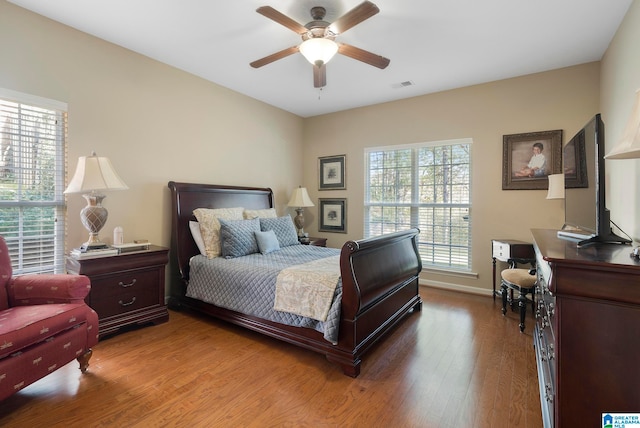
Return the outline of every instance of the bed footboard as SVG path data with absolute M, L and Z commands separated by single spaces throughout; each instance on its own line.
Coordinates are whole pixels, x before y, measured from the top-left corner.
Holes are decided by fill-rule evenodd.
M 341 324 L 337 352 L 326 356 L 332 361 L 341 365 L 345 374 L 355 377 L 359 374 L 361 355 L 406 315 L 413 310 L 419 311 L 422 303 L 418 292 L 418 280 L 422 266 L 417 244 L 418 228 L 357 241 L 348 241 L 342 248 L 340 260 L 343 287 Z

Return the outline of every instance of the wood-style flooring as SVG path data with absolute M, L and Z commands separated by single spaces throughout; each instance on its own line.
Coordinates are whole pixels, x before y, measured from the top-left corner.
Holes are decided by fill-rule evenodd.
M 352 379 L 322 356 L 226 323 L 188 312 L 171 312 L 169 323 L 127 331 L 101 341 L 95 348 L 88 372 L 82 376 L 75 361 L 0 403 L 0 427 L 301 427 L 541 427 L 542 423 L 534 351 L 532 344 L 533 317 L 528 315 L 525 333 L 519 333 L 517 313 L 509 311 L 503 318 L 499 303 L 491 298 L 422 287 L 421 292 L 424 302 L 422 312 L 412 314 L 364 358 L 360 377 Z

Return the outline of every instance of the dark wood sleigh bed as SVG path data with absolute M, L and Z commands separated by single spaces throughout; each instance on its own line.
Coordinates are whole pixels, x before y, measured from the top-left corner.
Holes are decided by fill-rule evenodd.
M 420 311 L 422 303 L 418 291 L 418 276 L 422 267 L 417 246 L 418 229 L 414 229 L 362 240 L 345 242 L 340 254 L 340 267 L 342 278 L 342 299 L 338 343 L 334 345 L 324 339 L 322 334 L 312 329 L 289 326 L 230 310 L 190 298 L 185 295 L 189 279 L 189 260 L 199 252 L 189 229 L 189 221 L 195 221 L 193 210 L 197 208 L 220 208 L 243 207 L 247 209 L 273 208 L 273 192 L 268 188 L 258 188 L 170 182 L 167 184 L 171 192 L 172 209 L 170 305 L 174 308 L 186 307 L 247 328 L 304 348 L 325 354 L 328 360 L 341 366 L 344 374 L 354 377 L 359 376 L 362 356 L 377 341 L 412 311 Z

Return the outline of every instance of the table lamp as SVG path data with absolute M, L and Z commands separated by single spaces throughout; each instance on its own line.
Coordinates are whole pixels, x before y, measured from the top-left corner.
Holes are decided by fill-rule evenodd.
M 94 151 L 90 156 L 83 156 L 79 158 L 75 173 L 64 193 L 68 194 L 75 193 L 82 193 L 87 202 L 87 206 L 82 209 L 80 213 L 81 222 L 89 232 L 89 240 L 81 246 L 81 251 L 89 251 L 108 247 L 105 243 L 101 242 L 98 235 L 108 218 L 108 211 L 102 205 L 102 201 L 106 196 L 100 192 L 108 190 L 125 190 L 129 187 L 122 181 L 113 168 L 109 159 L 105 157 L 98 157 Z
M 548 176 L 548 193 L 546 199 L 564 199 L 565 185 L 565 179 L 564 174 L 553 174 Z
M 304 237 L 304 221 L 303 212 L 305 207 L 310 207 L 314 206 L 314 205 L 310 198 L 306 189 L 300 186 L 299 188 L 295 189 L 289 201 L 288 206 L 294 207 L 297 214 L 294 218 L 294 223 L 298 231 L 298 237 Z

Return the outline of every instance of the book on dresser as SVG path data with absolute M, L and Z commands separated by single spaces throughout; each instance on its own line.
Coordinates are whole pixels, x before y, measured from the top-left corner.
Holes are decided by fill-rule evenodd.
M 70 256 L 76 259 L 81 260 L 94 258 L 105 257 L 111 256 L 119 254 L 119 250 L 115 248 L 109 247 L 105 248 L 90 250 L 82 250 L 78 248 L 73 249 L 70 253 Z

